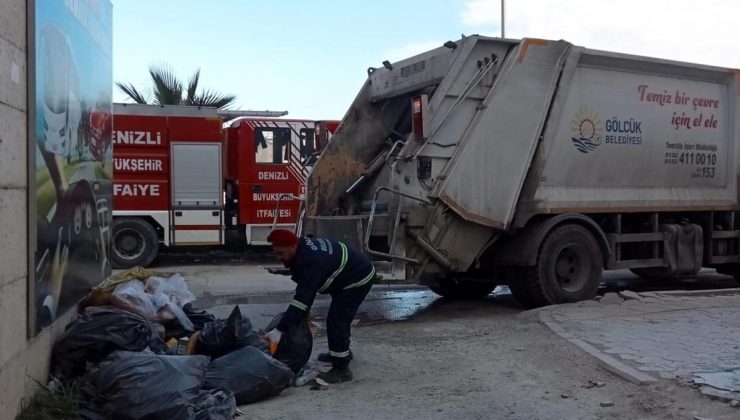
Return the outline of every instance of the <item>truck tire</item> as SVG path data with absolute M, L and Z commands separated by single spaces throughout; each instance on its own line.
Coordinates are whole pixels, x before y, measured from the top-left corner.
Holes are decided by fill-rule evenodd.
M 536 266 L 521 268 L 519 274 L 519 283 L 511 290 L 524 306 L 534 307 L 594 299 L 601 283 L 603 268 L 601 249 L 592 234 L 585 228 L 579 225 L 567 224 L 555 228 L 546 237 L 541 245 Z M 527 293 L 519 288 L 525 288 Z
M 439 295 L 446 298 L 454 299 L 469 300 L 482 299 L 488 296 L 495 288 L 496 284 L 492 283 L 469 281 L 457 281 L 449 277 L 439 280 L 439 285 L 429 285 L 430 290 Z
M 113 220 L 112 229 L 112 259 L 114 268 L 119 269 L 125 269 L 137 266 L 141 266 L 146 267 L 154 260 L 158 252 L 158 239 L 156 231 L 151 224 L 144 220 L 139 218 L 122 218 Z

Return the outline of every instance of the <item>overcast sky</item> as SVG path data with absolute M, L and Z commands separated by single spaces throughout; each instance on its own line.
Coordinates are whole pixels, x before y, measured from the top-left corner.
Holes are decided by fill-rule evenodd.
M 149 64 L 167 62 L 186 79 L 197 67 L 202 70 L 201 85 L 238 96 L 237 106 L 243 109 L 289 110 L 290 116 L 315 119 L 341 119 L 366 77 L 366 69 L 387 59 L 394 61 L 436 47 L 463 34 L 500 35 L 500 0 L 311 0 L 256 1 L 252 0 L 114 0 L 114 80 L 131 82 L 144 87 Z M 736 68 L 740 68 L 740 0 L 506 0 L 506 36 L 510 38 L 533 37 L 565 40 L 586 47 Z M 125 97 L 115 89 L 114 100 L 121 101 Z

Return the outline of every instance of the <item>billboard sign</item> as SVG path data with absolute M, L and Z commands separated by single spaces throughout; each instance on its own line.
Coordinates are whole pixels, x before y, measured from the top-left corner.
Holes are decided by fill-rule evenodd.
M 112 157 L 111 136 L 112 122 L 111 105 L 112 87 L 111 34 L 112 6 L 108 0 L 47 0 L 35 2 L 33 19 L 34 51 L 29 79 L 31 83 L 29 138 L 34 141 L 29 182 L 35 198 L 35 211 L 30 222 L 36 222 L 35 251 L 33 257 L 32 296 L 29 300 L 31 318 L 36 319 L 32 331 L 38 331 L 70 308 L 93 287 L 109 276 L 111 267 L 109 258 L 112 212 Z

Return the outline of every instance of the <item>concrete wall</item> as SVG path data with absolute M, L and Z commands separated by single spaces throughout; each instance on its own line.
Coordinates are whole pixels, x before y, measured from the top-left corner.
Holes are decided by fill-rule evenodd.
M 22 397 L 32 391 L 36 380 L 44 383 L 47 378 L 50 352 L 53 340 L 63 329 L 72 314 L 60 318 L 53 326 L 34 338 L 28 340 L 28 245 L 28 188 L 27 83 L 26 0 L 0 0 L 0 266 L 0 419 L 13 419 L 19 407 Z

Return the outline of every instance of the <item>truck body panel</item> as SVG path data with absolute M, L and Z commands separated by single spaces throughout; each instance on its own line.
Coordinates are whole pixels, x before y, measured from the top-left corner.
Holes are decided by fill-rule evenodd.
M 736 70 L 593 50 L 558 41 L 526 39 L 520 41 L 471 36 L 419 55 L 368 72 L 368 78 L 307 181 L 307 233 L 328 234 L 364 247 L 377 261 L 407 268 L 405 276 L 424 281 L 425 276 L 441 278 L 451 273 L 472 273 L 487 269 L 490 276 L 511 265 L 527 267 L 546 263 L 545 254 L 570 240 L 580 244 L 578 258 L 590 258 L 607 268 L 655 268 L 665 275 L 686 275 L 667 249 L 690 249 L 701 257 L 705 266 L 740 263 L 740 226 L 735 217 L 738 206 L 738 74 Z M 537 289 L 533 300 L 556 299 Z M 704 244 L 683 244 L 702 236 Z M 576 299 L 564 292 L 557 299 Z M 589 269 L 590 282 L 596 281 L 594 271 Z

